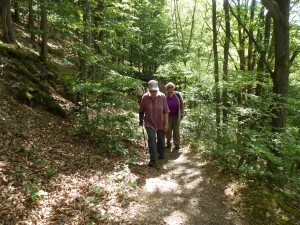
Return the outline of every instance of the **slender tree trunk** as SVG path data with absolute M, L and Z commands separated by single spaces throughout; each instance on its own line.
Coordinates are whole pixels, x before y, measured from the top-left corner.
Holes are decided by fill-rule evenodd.
M 175 27 L 176 35 L 178 43 L 180 43 L 180 39 L 178 30 L 179 30 L 178 26 L 177 11 L 177 0 L 173 0 L 173 6 L 174 10 L 172 14 L 174 26 Z
M 42 0 L 41 3 L 41 24 L 40 28 L 42 33 L 42 40 L 41 45 L 40 56 L 42 61 L 46 62 L 48 57 L 48 46 L 47 48 L 48 40 L 48 29 L 47 12 L 47 0 Z
M 289 46 L 289 14 L 290 0 L 262 0 L 263 5 L 267 8 L 273 19 L 274 23 L 275 47 L 275 67 L 274 71 L 271 75 L 273 83 L 273 93 L 277 95 L 274 99 L 274 103 L 272 111 L 273 113 L 272 124 L 274 132 L 284 132 L 287 124 L 287 110 L 285 105 L 287 101 L 287 99 L 289 80 L 290 55 Z
M 245 41 L 243 29 L 240 23 L 238 23 L 238 31 L 239 47 L 238 52 L 240 60 L 240 69 L 241 71 L 245 71 L 246 65 L 245 48 Z M 241 16 L 242 15 L 241 10 L 241 5 L 240 0 L 238 0 L 237 12 L 237 16 L 240 21 L 242 21 Z
M 252 71 L 254 70 L 255 62 L 256 61 L 254 43 L 253 39 L 254 35 L 254 25 L 251 25 L 249 29 L 249 33 L 250 35 L 248 39 L 248 45 L 247 70 L 251 72 L 247 75 L 250 76 L 248 80 L 247 89 L 247 93 L 248 93 L 252 94 L 253 90 L 253 75 Z M 250 23 L 253 24 L 254 22 L 254 16 L 256 4 L 256 0 L 252 0 L 250 10 Z
M 185 52 L 186 54 L 185 39 L 185 35 L 183 29 L 182 21 L 181 20 L 180 11 L 178 3 L 178 0 L 174 0 L 173 2 L 174 6 L 174 15 L 175 29 L 177 40 L 180 45 L 183 55 L 184 53 L 184 57 L 183 61 L 185 65 L 186 63 L 186 57 Z
M 84 43 L 87 47 L 91 47 L 92 41 L 92 34 L 93 34 L 91 29 L 92 25 L 92 12 L 91 5 L 89 1 L 90 0 L 85 0 L 85 12 L 84 17 L 85 27 L 83 39 Z
M 183 50 L 184 48 L 185 50 L 184 38 L 185 40 L 184 31 L 183 33 L 183 28 L 181 20 L 179 7 L 178 2 L 178 0 L 174 0 L 176 8 L 175 7 L 176 13 L 178 20 L 180 35 L 180 42 Z
M 220 91 L 219 82 L 219 71 L 218 56 L 217 37 L 218 36 L 217 31 L 217 19 L 216 4 L 216 0 L 212 0 L 212 10 L 213 18 L 212 16 L 213 36 L 213 42 L 214 62 L 214 68 L 215 88 L 215 102 L 216 106 L 215 110 L 216 116 L 217 138 L 217 143 L 220 144 L 221 144 L 221 125 L 220 127 L 221 121 L 221 111 L 220 107 L 221 101 Z
M 19 2 L 16 0 L 14 2 L 14 10 L 13 19 L 17 22 L 21 21 L 20 20 L 19 9 Z
M 34 22 L 34 15 L 33 4 L 33 0 L 29 0 L 28 4 L 29 12 L 29 18 L 28 25 L 30 32 L 29 30 L 30 34 L 30 39 L 34 44 L 35 40 L 35 36 L 34 27 L 35 29 Z
M 255 62 L 254 55 L 254 43 L 252 38 L 250 37 L 254 37 L 254 30 L 253 26 L 254 25 L 250 26 L 249 31 L 250 35 L 248 41 L 249 39 L 248 50 L 248 61 L 247 63 L 248 71 L 253 71 L 254 69 Z M 254 21 L 254 15 L 256 3 L 256 0 L 252 0 L 250 11 L 250 21 L 253 25 Z
M 223 124 L 226 125 L 228 121 L 228 98 L 227 89 L 226 85 L 228 81 L 228 63 L 229 57 L 230 39 L 231 31 L 230 24 L 229 5 L 229 4 L 228 0 L 224 0 L 225 23 L 225 30 L 226 36 L 224 46 L 224 52 L 223 71 L 223 83 L 224 81 L 222 96 L 223 94 Z
M 265 17 L 264 27 L 265 27 L 264 31 L 263 40 L 263 48 L 258 61 L 257 70 L 258 73 L 257 78 L 258 84 L 257 82 L 256 91 L 256 95 L 261 97 L 264 92 L 264 85 L 263 85 L 266 81 L 268 79 L 266 75 L 265 63 L 266 59 L 266 54 L 268 51 L 270 45 L 271 27 L 271 18 L 269 13 L 267 13 Z M 264 11 L 262 10 L 260 18 L 261 21 L 263 21 L 264 13 Z
M 187 57 L 190 51 L 190 50 L 192 39 L 194 35 L 194 29 L 195 21 L 195 17 L 197 6 L 197 0 L 193 0 L 195 1 L 194 4 L 192 16 L 191 26 L 190 33 L 187 46 L 185 52 L 184 63 L 185 67 L 187 62 Z
M 244 34 L 243 29 L 240 23 L 238 23 L 238 51 L 240 62 L 240 68 L 239 66 L 240 71 L 244 72 L 246 68 L 245 49 L 245 45 Z M 238 115 L 238 119 L 237 117 L 238 123 L 237 138 L 237 142 L 239 146 L 242 146 L 242 137 L 241 133 L 243 132 L 243 123 L 242 123 L 244 119 L 242 115 Z M 238 90 L 237 95 L 237 102 L 238 106 L 241 106 L 243 102 L 244 96 L 244 92 L 243 88 L 240 87 L 240 90 Z M 241 19 L 241 5 L 240 0 L 238 0 L 237 11 L 237 18 L 239 21 L 243 21 Z
M 91 19 L 92 13 L 91 9 L 91 5 L 89 0 L 85 0 L 83 1 L 83 5 L 85 10 L 83 19 L 85 24 L 84 28 L 83 37 L 83 42 L 85 46 L 86 49 L 91 47 L 92 41 L 92 35 L 91 26 L 92 28 Z M 86 54 L 84 53 L 81 57 L 80 69 L 81 73 L 81 82 L 86 84 L 89 73 L 89 71 L 90 67 L 86 58 Z M 81 94 L 82 104 L 83 102 L 84 115 L 86 120 L 89 120 L 88 109 L 87 97 L 87 93 L 83 90 Z
M 97 8 L 95 9 L 98 13 L 98 16 L 94 18 L 96 28 L 97 27 L 102 27 L 103 19 L 102 15 L 105 8 L 103 2 L 99 0 L 98 1 Z M 101 42 L 105 39 L 105 33 L 104 29 L 101 29 L 101 30 L 95 33 L 95 39 Z M 102 54 L 102 50 L 98 44 L 96 44 L 95 47 L 96 52 L 100 54 L 100 55 Z M 132 55 L 132 52 L 131 53 Z

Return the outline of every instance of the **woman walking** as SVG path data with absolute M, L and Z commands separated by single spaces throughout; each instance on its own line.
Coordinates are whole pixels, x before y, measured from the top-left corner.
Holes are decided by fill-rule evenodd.
M 170 111 L 169 116 L 169 120 L 168 124 L 169 124 L 168 130 L 166 135 L 167 143 L 167 147 L 171 147 L 171 139 L 173 136 L 173 142 L 175 146 L 176 149 L 180 149 L 180 122 L 184 115 L 184 105 L 182 97 L 180 93 L 175 91 L 175 87 L 174 83 L 170 82 L 166 85 L 167 92 L 166 96 L 168 105 Z

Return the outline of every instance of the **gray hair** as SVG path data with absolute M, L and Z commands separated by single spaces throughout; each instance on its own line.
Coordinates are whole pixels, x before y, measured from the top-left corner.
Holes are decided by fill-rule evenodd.
M 175 86 L 174 83 L 170 82 L 168 82 L 165 87 L 166 87 L 166 88 L 170 86 L 174 88 L 175 90 Z

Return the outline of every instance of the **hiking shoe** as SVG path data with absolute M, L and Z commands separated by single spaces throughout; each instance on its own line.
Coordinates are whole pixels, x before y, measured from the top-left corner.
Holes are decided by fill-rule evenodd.
M 159 159 L 164 159 L 164 155 L 159 155 Z
M 175 149 L 178 150 L 180 149 L 180 146 L 175 146 Z
M 156 163 L 155 160 L 150 160 L 150 162 L 148 164 L 149 167 L 154 167 L 155 163 Z

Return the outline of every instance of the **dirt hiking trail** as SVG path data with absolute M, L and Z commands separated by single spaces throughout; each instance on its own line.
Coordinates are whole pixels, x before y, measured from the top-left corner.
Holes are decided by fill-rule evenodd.
M 242 218 L 234 207 L 230 205 L 230 189 L 225 183 L 214 177 L 214 171 L 199 154 L 189 153 L 188 148 L 183 148 L 178 150 L 174 149 L 166 149 L 166 158 L 158 161 L 157 165 L 153 168 L 142 169 L 145 179 L 139 186 L 138 192 L 140 197 L 138 201 L 131 210 L 128 222 L 130 224 L 157 224 L 178 225 L 182 224 L 191 225 L 242 225 L 247 224 L 240 218 Z M 146 158 L 143 168 L 148 163 Z M 139 171 L 138 167 L 133 171 Z

